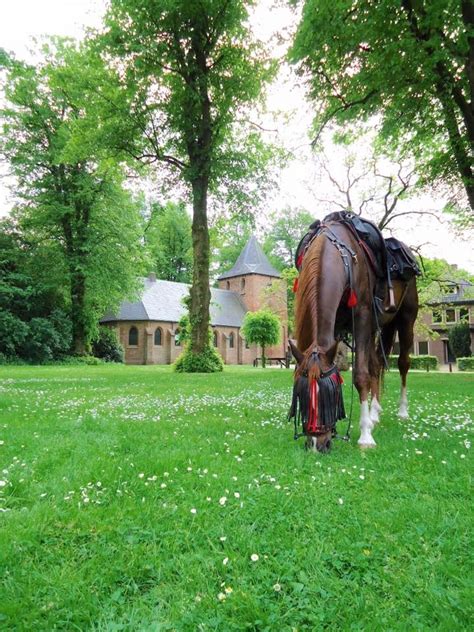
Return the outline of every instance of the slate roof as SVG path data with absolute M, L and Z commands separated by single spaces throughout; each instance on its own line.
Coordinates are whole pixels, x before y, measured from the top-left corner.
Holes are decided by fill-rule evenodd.
M 272 266 L 254 236 L 252 235 L 239 256 L 235 264 L 230 270 L 219 277 L 219 280 L 226 279 L 238 276 L 252 274 L 259 274 L 279 278 L 281 277 L 280 273 Z
M 444 294 L 434 298 L 427 303 L 431 305 L 452 304 L 463 304 L 470 305 L 474 304 L 474 284 L 468 281 L 460 280 L 462 281 L 447 281 L 443 284 L 447 287 L 451 287 L 456 289 L 456 291 L 449 294 Z
M 161 321 L 177 323 L 186 312 L 182 299 L 188 295 L 190 286 L 187 284 L 147 278 L 144 281 L 144 291 L 141 298 L 138 302 L 122 302 L 118 314 L 107 314 L 101 319 L 100 323 L 122 321 Z M 211 288 L 211 298 L 210 313 L 211 325 L 241 327 L 246 310 L 237 293 L 227 290 Z

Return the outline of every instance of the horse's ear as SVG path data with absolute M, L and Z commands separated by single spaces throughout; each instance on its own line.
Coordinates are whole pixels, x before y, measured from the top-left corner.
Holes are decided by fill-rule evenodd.
M 296 346 L 291 339 L 287 342 L 289 343 L 289 347 L 293 356 L 298 364 L 299 364 L 303 361 L 304 355 Z
M 326 353 L 326 358 L 329 364 L 333 364 L 337 353 L 337 349 L 339 344 L 339 342 L 337 339 L 331 347 L 330 347 Z

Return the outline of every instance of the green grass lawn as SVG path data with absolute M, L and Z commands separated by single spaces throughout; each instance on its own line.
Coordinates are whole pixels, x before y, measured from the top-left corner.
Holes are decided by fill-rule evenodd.
M 305 452 L 286 420 L 292 381 L 291 371 L 275 369 L 229 368 L 221 375 L 181 375 L 163 367 L 100 366 L 96 367 L 0 367 L 0 630 L 259 630 L 467 630 L 473 628 L 473 613 L 470 472 L 474 374 L 415 373 L 409 377 L 410 422 L 400 423 L 396 417 L 399 382 L 396 372 L 387 374 L 381 424 L 374 431 L 378 449 L 363 452 L 357 448 L 358 421 L 350 443 L 337 442 L 328 457 Z M 344 385 L 347 410 L 350 399 L 349 385 Z

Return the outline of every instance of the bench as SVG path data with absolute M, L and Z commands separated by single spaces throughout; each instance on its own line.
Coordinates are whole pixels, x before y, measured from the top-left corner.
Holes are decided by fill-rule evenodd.
M 278 365 L 282 368 L 289 368 L 290 364 L 290 358 L 286 357 L 266 357 L 266 365 L 271 365 L 273 364 Z M 253 364 L 254 367 L 258 367 L 262 360 L 261 356 L 254 359 Z

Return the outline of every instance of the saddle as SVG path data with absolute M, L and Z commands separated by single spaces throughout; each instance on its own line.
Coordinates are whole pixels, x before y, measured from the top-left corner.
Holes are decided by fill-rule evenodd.
M 392 280 L 401 280 L 407 282 L 412 278 L 421 274 L 420 270 L 412 253 L 404 243 L 392 237 L 385 239 L 377 226 L 371 221 L 347 211 L 329 213 L 322 221 L 317 220 L 311 224 L 310 229 L 301 240 L 296 251 L 295 260 L 296 268 L 300 271 L 305 253 L 313 239 L 321 232 L 327 222 L 340 222 L 347 226 L 354 236 L 362 249 L 376 277 L 376 283 L 374 291 L 374 298 L 377 307 L 381 312 L 388 287 L 389 303 L 385 311 L 395 311 Z

